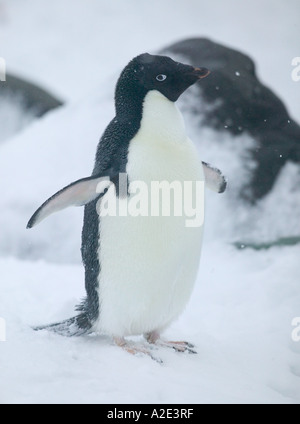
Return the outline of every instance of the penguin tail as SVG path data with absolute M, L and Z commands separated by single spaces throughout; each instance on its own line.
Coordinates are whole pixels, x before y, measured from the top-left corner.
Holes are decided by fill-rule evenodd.
M 90 332 L 92 326 L 90 323 L 86 314 L 82 313 L 82 314 L 76 316 L 65 320 L 61 322 L 42 326 L 34 327 L 32 328 L 36 331 L 47 330 L 66 337 L 72 337 L 81 336 L 86 334 Z

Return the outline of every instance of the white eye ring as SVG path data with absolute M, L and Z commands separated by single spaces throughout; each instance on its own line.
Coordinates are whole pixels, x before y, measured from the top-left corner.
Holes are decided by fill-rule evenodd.
M 166 81 L 167 76 L 163 74 L 160 74 L 156 76 L 156 80 L 160 82 L 164 81 L 165 79 Z

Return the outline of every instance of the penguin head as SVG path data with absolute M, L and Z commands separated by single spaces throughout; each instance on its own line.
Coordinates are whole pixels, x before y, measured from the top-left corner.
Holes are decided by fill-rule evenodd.
M 207 68 L 197 68 L 177 62 L 166 56 L 152 55 L 145 53 L 135 58 L 136 65 L 135 72 L 139 82 L 147 91 L 156 90 L 160 92 L 171 101 L 175 102 L 185 90 L 196 82 L 210 74 Z
M 175 102 L 186 89 L 201 79 L 206 77 L 211 72 L 205 68 L 195 68 L 192 66 L 177 62 L 166 56 L 152 55 L 145 53 L 133 58 L 122 72 L 117 85 L 116 94 L 116 101 L 126 93 L 133 99 L 143 97 L 151 90 L 157 90 L 172 102 Z

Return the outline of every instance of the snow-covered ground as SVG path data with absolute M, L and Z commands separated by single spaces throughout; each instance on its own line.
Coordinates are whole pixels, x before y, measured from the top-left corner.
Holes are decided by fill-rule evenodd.
M 292 319 L 300 315 L 300 246 L 274 247 L 268 250 L 238 250 L 231 245 L 244 221 L 237 222 L 237 209 L 228 207 L 228 197 L 208 193 L 205 242 L 196 287 L 185 313 L 166 332 L 165 337 L 191 340 L 197 347 L 198 355 L 182 355 L 159 349 L 153 353 L 164 360 L 163 366 L 146 357 L 132 357 L 111 344 L 109 339 L 100 336 L 66 339 L 46 332 L 36 333 L 31 330 L 31 325 L 53 322 L 73 315 L 74 307 L 84 294 L 80 249 L 82 208 L 74 208 L 53 216 L 32 231 L 25 230 L 27 221 L 36 208 L 50 195 L 73 180 L 90 174 L 98 138 L 113 115 L 113 89 L 119 70 L 135 55 L 145 51 L 153 52 L 175 41 L 192 36 L 205 36 L 250 54 L 257 64 L 259 77 L 282 98 L 294 118 L 300 122 L 300 84 L 291 79 L 291 60 L 299 55 L 300 26 L 298 20 L 300 9 L 298 0 L 209 1 L 197 0 L 116 0 L 112 1 L 92 0 L 0 0 L 0 55 L 6 59 L 8 71 L 38 83 L 67 101 L 66 106 L 43 117 L 0 145 L 0 316 L 6 320 L 7 342 L 0 342 L 0 403 L 89 403 L 165 403 L 228 403 L 237 402 L 300 403 L 300 343 L 292 340 Z M 299 213 L 291 199 L 299 195 L 299 191 L 292 192 L 291 176 L 297 177 L 298 169 L 290 166 L 281 177 L 264 213 L 253 212 L 256 239 L 264 239 L 265 233 L 276 236 L 291 235 L 291 227 Z M 207 136 L 199 148 L 212 163 L 223 164 L 233 186 L 241 177 L 241 162 L 229 139 L 223 157 L 213 143 L 209 145 L 214 135 L 203 130 L 201 137 Z M 282 219 L 269 211 L 278 209 L 278 202 L 289 205 Z M 1 113 L 0 124 L 8 120 Z M 21 118 L 15 115 L 16 125 Z

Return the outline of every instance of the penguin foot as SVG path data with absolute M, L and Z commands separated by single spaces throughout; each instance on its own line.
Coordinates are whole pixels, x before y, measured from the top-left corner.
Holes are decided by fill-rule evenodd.
M 182 341 L 164 341 L 160 340 L 159 343 L 162 346 L 172 348 L 177 352 L 186 352 L 192 354 L 197 354 L 197 352 L 194 348 L 196 347 L 194 345 L 188 342 Z
M 154 331 L 145 335 L 146 340 L 151 344 L 154 344 L 158 346 L 166 347 L 174 349 L 177 352 L 185 352 L 193 354 L 197 354 L 197 352 L 194 345 L 188 342 L 182 341 L 165 341 L 161 339 L 160 338 L 159 333 L 158 333 Z
M 127 352 L 133 355 L 146 355 L 156 362 L 162 364 L 163 362 L 161 359 L 154 357 L 151 353 L 145 346 L 134 344 L 131 342 L 126 341 L 124 338 L 116 338 L 115 336 L 114 340 L 115 344 L 120 347 Z

